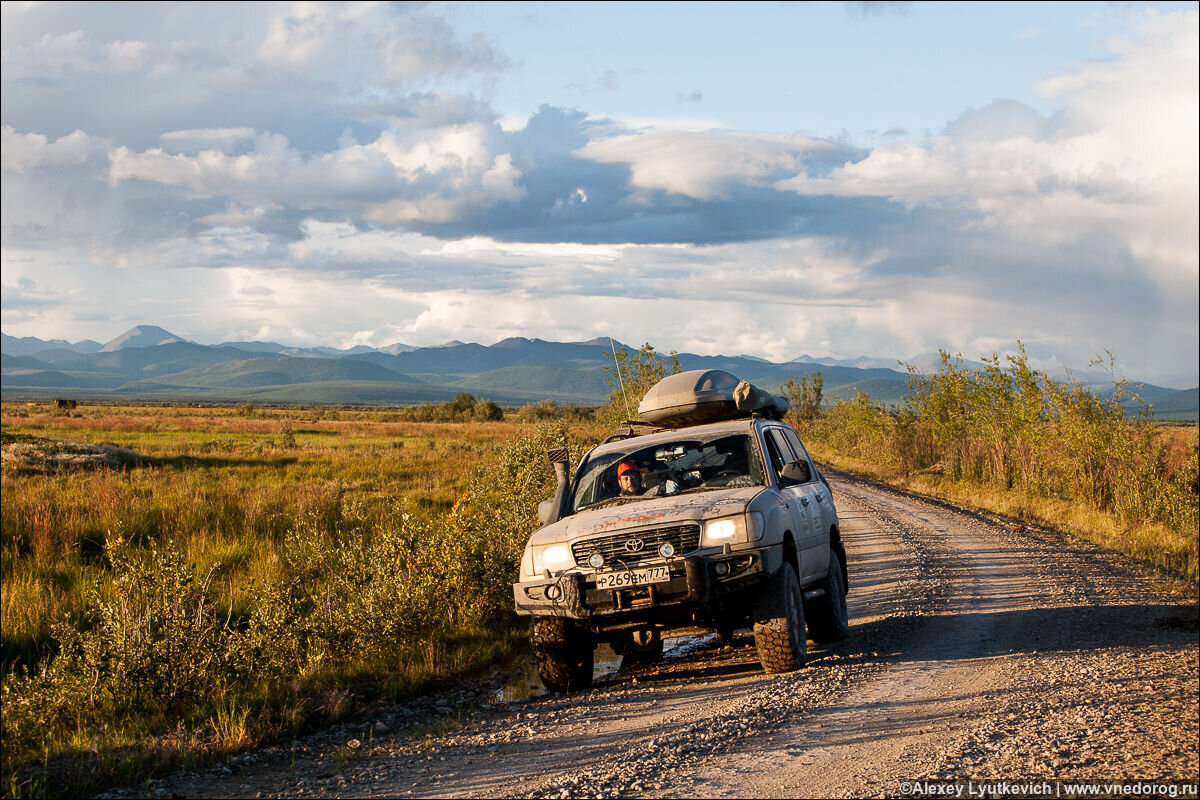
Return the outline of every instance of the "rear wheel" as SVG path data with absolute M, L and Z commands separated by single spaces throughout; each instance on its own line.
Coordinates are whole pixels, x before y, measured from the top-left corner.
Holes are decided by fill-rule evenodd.
M 828 643 L 841 640 L 849 634 L 848 615 L 846 600 L 846 592 L 841 563 L 838 553 L 831 549 L 828 575 L 819 586 L 825 593 L 821 596 L 812 598 L 806 605 L 809 634 L 814 641 L 820 643 Z
M 784 563 L 763 589 L 755 604 L 754 615 L 754 632 L 756 648 L 764 670 L 769 673 L 787 672 L 803 666 L 806 655 L 806 634 L 802 593 L 795 570 L 790 564 Z
M 558 617 L 539 617 L 534 619 L 531 635 L 531 643 L 539 675 L 547 689 L 552 692 L 564 692 L 585 689 L 591 686 L 594 660 L 594 641 L 589 631 L 574 621 Z

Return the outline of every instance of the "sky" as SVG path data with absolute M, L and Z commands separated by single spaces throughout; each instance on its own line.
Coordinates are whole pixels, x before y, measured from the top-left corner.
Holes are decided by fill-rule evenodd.
M 1197 385 L 1200 342 L 1200 13 L 1193 3 L 70 3 L 4 2 L 2 7 L 0 320 L 6 335 L 105 341 L 138 324 L 158 325 L 194 341 L 268 340 L 296 346 L 433 345 L 454 339 L 489 344 L 512 335 L 571 342 L 606 336 L 667 351 L 758 356 L 910 357 L 942 348 L 972 359 L 1024 345 L 1038 365 L 1079 367 L 1110 350 L 1125 375 L 1180 388 Z

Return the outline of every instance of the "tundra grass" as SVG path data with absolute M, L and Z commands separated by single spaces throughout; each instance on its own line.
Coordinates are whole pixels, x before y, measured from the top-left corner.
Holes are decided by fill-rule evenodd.
M 551 475 L 540 450 L 567 437 L 580 453 L 579 439 L 560 425 L 527 426 L 509 422 L 413 423 L 382 410 L 143 407 L 85 407 L 64 415 L 43 407 L 4 405 L 0 551 L 4 761 L 7 794 L 92 793 L 107 785 L 135 782 L 173 768 L 196 765 L 359 711 L 371 703 L 396 700 L 509 656 L 525 633 L 511 609 L 511 585 L 525 537 L 536 525 L 535 504 L 550 492 Z M 116 467 L 76 469 L 11 458 L 15 444 L 61 440 L 127 448 L 137 457 Z

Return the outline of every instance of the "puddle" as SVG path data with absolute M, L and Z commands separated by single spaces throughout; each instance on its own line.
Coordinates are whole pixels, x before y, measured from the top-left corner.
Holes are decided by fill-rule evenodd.
M 515 675 L 502 687 L 489 695 L 488 702 L 495 704 L 518 702 L 544 696 L 548 693 L 531 662 L 525 669 Z M 717 634 L 704 634 L 664 638 L 664 659 L 683 657 L 695 652 L 711 647 Z M 623 659 L 607 644 L 601 644 L 596 648 L 594 656 L 593 681 L 597 682 L 615 675 L 620 671 Z
M 546 695 L 547 691 L 536 671 L 536 666 L 530 663 L 525 669 L 516 675 L 505 685 L 491 694 L 487 700 L 491 703 L 505 703 L 522 701 Z M 622 657 L 616 654 L 608 644 L 601 644 L 596 648 L 594 656 L 593 681 L 598 681 L 615 675 L 620 669 Z
M 664 658 L 675 658 L 685 656 L 703 649 L 709 648 L 718 637 L 714 632 L 708 634 L 692 635 L 677 637 L 669 637 L 664 640 Z

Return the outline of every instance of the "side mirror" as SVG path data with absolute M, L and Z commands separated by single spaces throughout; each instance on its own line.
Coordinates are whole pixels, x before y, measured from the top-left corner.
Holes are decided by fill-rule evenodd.
M 812 478 L 811 468 L 806 460 L 796 460 L 785 465 L 782 470 L 780 476 L 780 483 L 781 487 L 786 487 L 810 482 Z
M 539 520 L 544 524 L 542 525 L 549 524 L 551 515 L 555 506 L 553 498 L 539 502 L 537 512 Z

